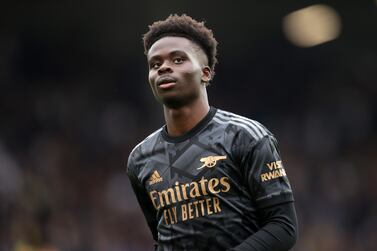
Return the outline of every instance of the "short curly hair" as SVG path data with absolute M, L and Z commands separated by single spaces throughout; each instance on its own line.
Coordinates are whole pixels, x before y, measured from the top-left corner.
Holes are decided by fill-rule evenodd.
M 192 41 L 198 45 L 205 53 L 208 59 L 208 63 L 214 76 L 214 71 L 217 60 L 217 40 L 214 38 L 212 30 L 208 29 L 204 24 L 204 22 L 199 22 L 189 16 L 185 14 L 181 15 L 173 14 L 164 20 L 155 22 L 149 26 L 149 31 L 143 35 L 144 53 L 147 54 L 152 45 L 158 40 L 164 37 L 169 36 L 173 36 L 184 37 Z

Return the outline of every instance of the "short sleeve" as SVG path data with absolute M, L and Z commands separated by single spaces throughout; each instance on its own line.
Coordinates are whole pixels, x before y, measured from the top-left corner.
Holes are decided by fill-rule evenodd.
M 251 144 L 244 154 L 243 163 L 243 169 L 245 173 L 247 185 L 251 194 L 251 196 L 255 202 L 258 208 L 263 208 L 282 203 L 294 201 L 293 200 L 292 190 L 282 161 L 277 146 L 277 140 L 269 134 L 253 144 Z

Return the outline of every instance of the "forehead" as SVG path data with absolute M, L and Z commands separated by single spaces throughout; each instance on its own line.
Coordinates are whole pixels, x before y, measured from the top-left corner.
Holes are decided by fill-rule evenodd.
M 199 46 L 190 40 L 186 38 L 182 37 L 167 36 L 160 39 L 155 42 L 151 47 L 148 52 L 147 57 L 150 58 L 154 56 L 155 56 L 167 53 L 174 51 L 182 51 L 188 53 L 194 53 L 200 50 Z

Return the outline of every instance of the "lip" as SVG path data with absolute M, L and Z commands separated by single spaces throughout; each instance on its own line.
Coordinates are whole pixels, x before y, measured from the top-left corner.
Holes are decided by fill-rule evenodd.
M 158 87 L 168 86 L 173 85 L 176 83 L 176 79 L 172 77 L 168 76 L 163 76 L 163 77 L 158 78 L 156 83 Z

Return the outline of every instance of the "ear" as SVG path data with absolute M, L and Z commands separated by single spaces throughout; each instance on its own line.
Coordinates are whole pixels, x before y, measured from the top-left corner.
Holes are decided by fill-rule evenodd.
M 212 77 L 212 72 L 209 66 L 204 66 L 202 69 L 202 75 L 201 79 L 204 84 L 205 82 L 207 86 Z

